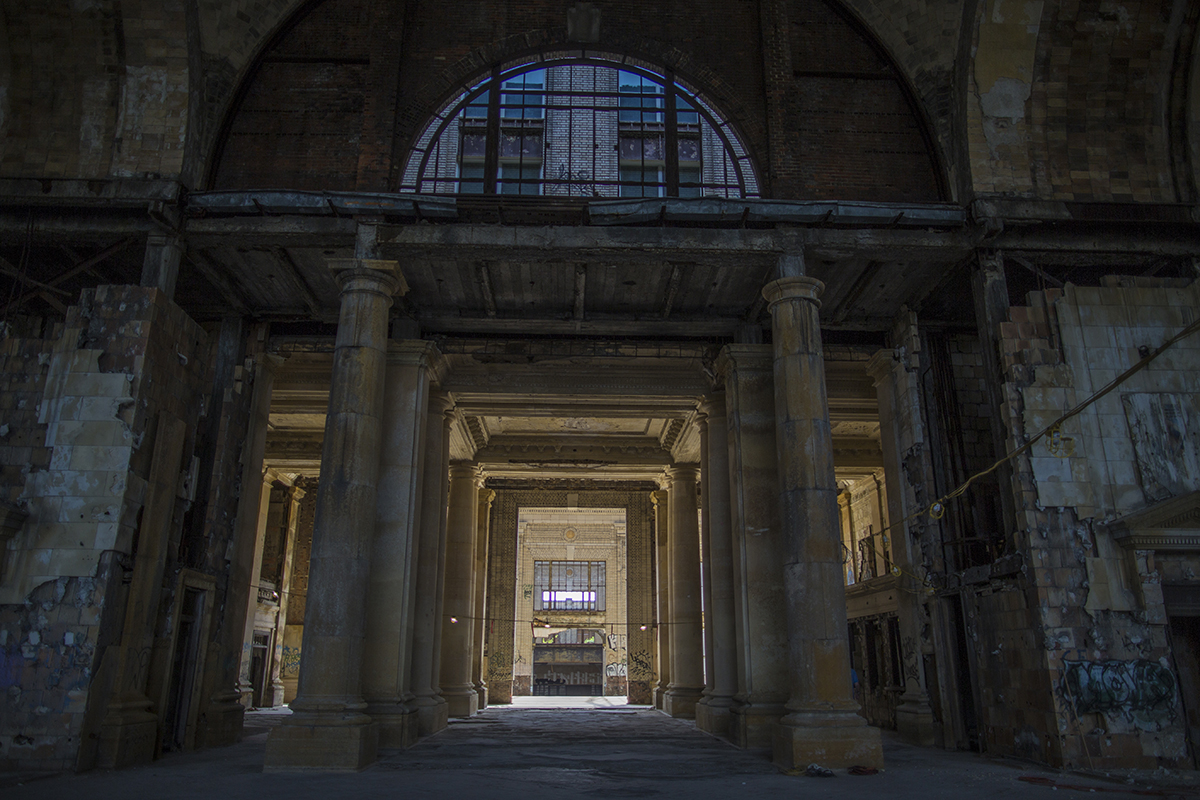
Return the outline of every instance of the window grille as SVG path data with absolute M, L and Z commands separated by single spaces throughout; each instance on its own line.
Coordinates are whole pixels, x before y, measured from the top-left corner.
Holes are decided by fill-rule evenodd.
M 605 609 L 605 561 L 534 561 L 534 611 L 601 611 Z
M 557 53 L 494 69 L 488 77 L 458 91 L 435 115 L 410 151 L 400 189 L 434 194 L 506 194 L 588 198 L 691 197 L 737 198 L 758 196 L 758 185 L 749 155 L 730 123 L 668 70 L 658 71 L 630 58 L 584 53 Z

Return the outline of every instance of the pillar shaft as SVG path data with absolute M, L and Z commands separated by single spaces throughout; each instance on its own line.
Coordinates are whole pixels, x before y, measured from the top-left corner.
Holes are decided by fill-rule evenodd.
M 273 486 L 274 474 L 265 473 L 261 476 L 259 500 L 251 506 L 249 510 L 258 509 L 255 527 L 253 555 L 251 559 L 250 582 L 247 588 L 246 611 L 244 621 L 238 682 L 240 701 L 245 708 L 249 709 L 254 707 L 252 675 L 253 644 L 258 604 L 258 595 L 268 519 L 270 511 L 270 499 Z
M 670 625 L 670 577 L 669 522 L 669 494 L 665 489 L 651 493 L 651 500 L 654 508 L 656 544 L 656 576 L 657 662 L 657 680 L 654 691 L 654 704 L 656 708 L 663 709 L 666 692 L 669 686 L 671 674 Z
M 478 711 L 478 697 L 472 677 L 474 600 L 473 582 L 478 524 L 478 466 L 470 462 L 457 462 L 450 467 L 447 527 L 447 537 L 441 647 L 440 682 L 441 692 L 447 703 L 448 716 L 458 718 L 470 717 Z
M 408 747 L 417 740 L 417 720 L 408 691 L 415 593 L 413 587 L 424 468 L 424 435 L 432 369 L 439 354 L 430 342 L 404 341 L 389 343 L 385 384 L 385 413 L 371 567 L 367 593 L 363 688 L 368 714 L 378 724 L 380 748 Z
M 332 264 L 342 289 L 340 314 L 331 378 L 331 387 L 315 513 L 304 636 L 297 695 L 291 706 L 293 713 L 267 740 L 266 770 L 303 769 L 358 770 L 375 760 L 378 732 L 365 712 L 361 689 L 365 596 L 370 569 L 371 541 L 375 525 L 387 342 L 387 314 L 393 294 L 400 285 L 394 262 L 355 260 Z
M 769 345 L 733 344 L 723 348 L 717 365 L 725 380 L 731 522 L 737 688 L 730 729 L 730 741 L 743 748 L 771 747 L 775 727 L 785 712 L 789 681 L 786 631 L 781 624 L 785 617 L 782 546 L 777 497 L 779 486 L 776 451 L 774 381 Z
M 441 697 L 437 671 L 439 662 L 440 636 L 438 621 L 441 603 L 440 592 L 444 579 L 439 578 L 445 551 L 445 531 L 448 485 L 448 414 L 452 404 L 448 396 L 440 392 L 430 394 L 426 431 L 425 461 L 415 584 L 411 680 L 411 691 L 415 696 L 412 702 L 417 709 L 420 735 L 428 735 L 445 727 L 447 719 L 445 700 Z
M 867 364 L 867 371 L 874 379 L 879 410 L 884 471 L 884 484 L 879 492 L 887 497 L 886 519 L 895 524 L 890 533 L 892 561 L 899 571 L 900 602 L 896 613 L 902 646 L 901 658 L 905 692 L 899 697 L 896 714 L 897 732 L 906 741 L 924 746 L 937 744 L 937 731 L 927 690 L 922 652 L 927 613 L 922 602 L 928 597 L 917 577 L 920 561 L 918 543 L 909 533 L 907 517 L 917 509 L 915 496 L 905 476 L 903 461 L 918 452 L 923 438 L 918 395 L 914 390 L 916 379 L 895 356 L 895 350 L 878 351 Z
M 732 537 L 729 470 L 728 434 L 723 395 L 718 395 L 701 405 L 705 418 L 702 430 L 703 512 L 702 538 L 704 559 L 704 598 L 706 677 L 705 697 L 697 708 L 697 724 L 702 729 L 721 736 L 729 735 L 730 714 L 737 688 L 736 632 L 735 627 Z
M 208 661 L 214 666 L 212 685 L 214 689 L 198 727 L 197 742 L 200 747 L 232 744 L 240 739 L 244 710 L 242 703 L 241 666 L 248 635 L 252 637 L 253 617 L 257 604 L 256 551 L 261 566 L 261 520 L 270 490 L 262 490 L 262 470 L 275 370 L 284 359 L 264 354 L 256 358 L 250 417 L 246 432 L 247 442 L 243 453 L 240 485 L 247 488 L 239 497 L 233 532 L 233 550 L 229 565 L 229 587 L 227 591 L 226 622 L 217 646 Z
M 769 284 L 764 290 L 772 314 L 777 446 L 780 486 L 780 518 L 784 547 L 784 581 L 789 652 L 790 698 L 774 743 L 775 761 L 789 768 L 813 762 L 833 768 L 860 764 L 882 766 L 882 753 L 878 729 L 867 728 L 852 697 L 839 521 L 818 312 L 822 282 L 806 277 L 786 277 Z
M 699 474 L 695 466 L 676 466 L 667 471 L 671 484 L 669 499 L 670 529 L 670 594 L 671 616 L 669 622 L 672 659 L 672 679 L 667 691 L 663 711 L 675 717 L 694 718 L 696 704 L 704 690 L 700 558 L 696 484 Z
M 281 570 L 279 590 L 279 606 L 277 614 L 270 675 L 270 706 L 275 707 L 285 704 L 285 686 L 282 680 L 282 667 L 284 642 L 291 585 L 300 504 L 306 493 L 302 488 L 291 486 L 285 501 L 287 509 L 287 523 L 284 556 Z
M 485 678 L 486 670 L 484 658 L 484 647 L 486 623 L 487 563 L 490 532 L 490 513 L 496 494 L 494 490 L 484 489 L 479 494 L 477 510 L 477 524 L 475 566 L 473 581 L 474 613 L 472 623 L 473 681 L 478 698 L 478 709 L 484 709 L 488 703 L 488 688 Z

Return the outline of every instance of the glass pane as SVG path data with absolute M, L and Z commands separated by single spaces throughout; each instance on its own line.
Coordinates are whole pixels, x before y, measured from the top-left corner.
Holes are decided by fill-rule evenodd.
M 486 134 L 482 133 L 464 133 L 462 137 L 461 154 L 462 157 L 474 157 L 483 158 L 486 153 Z
M 676 104 L 677 124 L 682 125 L 699 125 L 699 114 L 691 103 L 681 95 L 676 95 Z
M 678 141 L 678 157 L 681 165 L 686 162 L 695 162 L 697 163 L 701 161 L 701 148 L 699 139 L 687 138 L 680 138 Z
M 464 116 L 468 118 L 486 118 L 489 99 L 489 92 L 485 90 L 477 97 L 470 101 L 463 111 Z
M 474 164 L 461 164 L 459 172 L 460 179 L 459 188 L 459 192 L 464 193 L 483 193 L 484 189 L 484 166 L 481 162 Z

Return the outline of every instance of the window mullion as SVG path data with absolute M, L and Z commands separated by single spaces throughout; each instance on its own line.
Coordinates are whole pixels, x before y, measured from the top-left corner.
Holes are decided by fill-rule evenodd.
M 665 142 L 666 187 L 665 195 L 671 197 L 679 197 L 679 186 L 678 131 L 677 121 L 675 80 L 673 71 L 667 70 L 664 77 L 665 101 Z
M 486 194 L 497 194 L 497 178 L 499 170 L 500 118 L 501 90 L 500 71 L 497 67 L 493 72 L 489 85 L 483 191 Z

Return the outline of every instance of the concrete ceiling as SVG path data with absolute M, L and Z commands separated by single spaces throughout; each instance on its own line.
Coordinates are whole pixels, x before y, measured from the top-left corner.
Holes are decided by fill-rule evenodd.
M 565 477 L 604 480 L 656 480 L 671 463 L 698 463 L 702 454 L 697 412 L 701 398 L 713 390 L 712 366 L 699 356 L 675 358 L 597 358 L 581 366 L 568 359 L 515 363 L 482 361 L 461 353 L 448 355 L 435 367 L 442 386 L 456 401 L 456 415 L 450 434 L 450 458 L 479 462 L 490 477 L 519 478 Z M 332 357 L 328 352 L 293 353 L 276 373 L 266 457 L 268 467 L 313 475 L 318 473 Z M 838 478 L 853 481 L 881 468 L 878 413 L 872 384 L 861 361 L 828 360 L 826 370 Z

